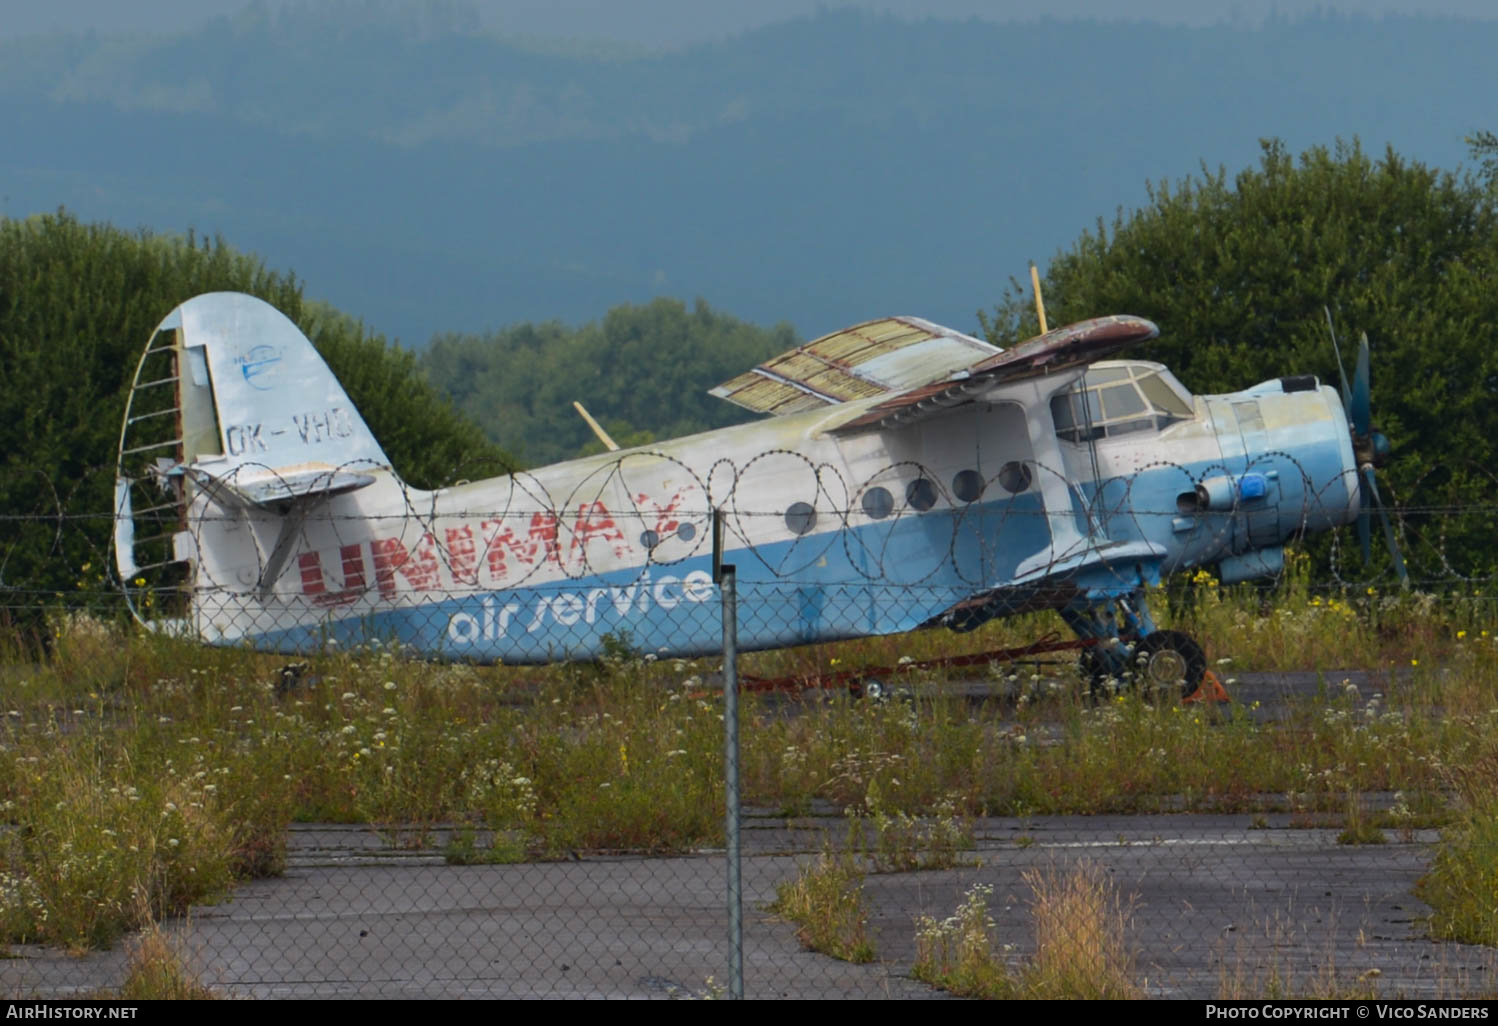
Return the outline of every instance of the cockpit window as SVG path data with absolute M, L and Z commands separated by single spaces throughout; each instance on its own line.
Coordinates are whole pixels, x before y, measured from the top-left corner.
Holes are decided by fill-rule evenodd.
M 1192 416 L 1193 410 L 1190 402 L 1158 373 L 1150 373 L 1135 379 L 1136 383 L 1155 409 L 1184 419 Z
M 1081 442 L 1145 431 L 1156 431 L 1192 415 L 1191 404 L 1171 383 L 1165 380 L 1158 365 L 1111 365 L 1092 368 L 1075 389 L 1053 396 L 1051 406 L 1058 436 L 1066 441 Z
M 1103 403 L 1103 411 L 1106 419 L 1112 420 L 1144 414 L 1149 408 L 1140 394 L 1130 383 L 1126 382 L 1121 384 L 1108 386 L 1100 390 Z

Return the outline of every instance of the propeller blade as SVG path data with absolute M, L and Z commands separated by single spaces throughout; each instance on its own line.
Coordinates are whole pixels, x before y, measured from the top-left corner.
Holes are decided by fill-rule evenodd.
M 1387 547 L 1394 564 L 1395 570 L 1402 588 L 1407 590 L 1409 586 L 1408 573 L 1398 546 L 1392 522 L 1383 503 L 1377 488 L 1374 471 L 1371 466 L 1363 466 L 1361 476 L 1369 492 L 1376 503 L 1384 531 Z M 1365 536 L 1365 560 L 1367 555 L 1365 518 L 1360 517 L 1360 534 Z
M 1349 418 L 1356 433 L 1361 437 L 1369 436 L 1371 429 L 1370 370 L 1369 343 L 1365 332 L 1361 338 L 1352 389 L 1348 409 Z
M 1362 487 L 1362 505 L 1356 521 L 1357 532 L 1364 564 L 1371 562 L 1371 516 L 1370 505 L 1367 500 L 1366 489 Z
M 1340 349 L 1329 307 L 1325 306 L 1323 308 L 1328 323 L 1328 327 L 1338 366 L 1340 382 L 1340 390 L 1344 404 L 1344 410 L 1348 412 L 1350 418 L 1351 402 L 1351 395 L 1345 370 L 1340 353 Z

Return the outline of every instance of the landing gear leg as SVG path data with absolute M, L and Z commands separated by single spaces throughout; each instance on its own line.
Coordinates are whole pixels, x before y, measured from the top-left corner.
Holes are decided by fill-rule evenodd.
M 1121 682 L 1132 681 L 1154 694 L 1167 690 L 1185 697 L 1197 692 L 1206 672 L 1205 656 L 1199 644 L 1183 631 L 1158 630 L 1149 612 L 1145 595 L 1142 589 L 1131 594 L 1062 610 L 1062 617 L 1080 638 L 1096 642 L 1084 650 L 1082 664 L 1097 695 L 1110 679 Z
M 1081 668 L 1088 680 L 1093 698 L 1097 698 L 1123 682 L 1130 667 L 1131 649 L 1121 638 L 1112 601 L 1103 603 L 1064 608 L 1061 612 L 1063 619 L 1079 638 L 1093 643 L 1081 651 Z

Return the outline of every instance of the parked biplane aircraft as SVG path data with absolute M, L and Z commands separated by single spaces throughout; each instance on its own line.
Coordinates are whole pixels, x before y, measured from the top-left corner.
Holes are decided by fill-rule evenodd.
M 313 346 L 283 314 L 254 297 L 219 292 L 187 300 L 163 320 L 141 358 L 125 417 L 116 486 L 115 563 L 129 593 L 169 585 L 183 593 L 187 629 L 206 642 L 288 653 L 381 640 L 439 659 L 522 663 L 593 657 L 618 638 L 638 651 L 694 656 L 720 650 L 721 620 L 711 568 L 711 520 L 718 512 L 738 579 L 740 648 L 759 649 L 942 626 L 962 631 L 1021 609 L 1056 608 L 1105 670 L 1151 659 L 1181 676 L 1201 678 L 1201 649 L 1187 636 L 1154 627 L 1145 590 L 1173 572 L 1214 564 L 1225 583 L 1277 573 L 1287 538 L 1352 522 L 1377 496 L 1371 467 L 1389 447 L 1369 423 L 1366 338 L 1353 385 L 1342 397 L 1310 376 L 1279 378 L 1227 396 L 1193 396 L 1159 363 L 1103 358 L 1158 335 L 1154 324 L 1132 316 L 1102 317 L 1048 332 L 1008 350 L 913 317 L 878 319 L 811 341 L 712 390 L 714 394 L 769 417 L 758 422 L 429 492 L 406 486 Z

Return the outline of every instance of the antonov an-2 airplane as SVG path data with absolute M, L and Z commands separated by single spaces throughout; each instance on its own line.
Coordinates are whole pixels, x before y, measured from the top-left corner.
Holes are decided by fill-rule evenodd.
M 1225 583 L 1277 573 L 1287 538 L 1352 522 L 1377 496 L 1371 468 L 1388 444 L 1368 423 L 1366 341 L 1354 387 L 1342 396 L 1310 376 L 1282 377 L 1227 396 L 1193 396 L 1159 363 L 1102 358 L 1157 335 L 1155 324 L 1132 316 L 1105 317 L 1050 331 L 1008 350 L 914 317 L 878 319 L 811 341 L 712 390 L 716 396 L 771 416 L 758 422 L 429 492 L 406 485 L 307 338 L 279 311 L 252 296 L 218 292 L 188 300 L 165 317 L 143 354 L 125 416 L 116 489 L 115 564 L 137 611 L 149 589 L 185 591 L 185 628 L 206 642 L 292 654 L 382 640 L 439 659 L 518 663 L 594 657 L 620 639 L 637 651 L 693 656 L 720 651 L 722 626 L 712 570 L 712 523 L 716 510 L 739 583 L 739 647 L 751 650 L 943 626 L 961 631 L 1021 609 L 1056 608 L 1088 648 L 1096 673 L 1145 664 L 1151 674 L 1201 678 L 1201 648 L 1183 634 L 1155 629 L 1145 591 L 1172 572 L 1213 564 Z

